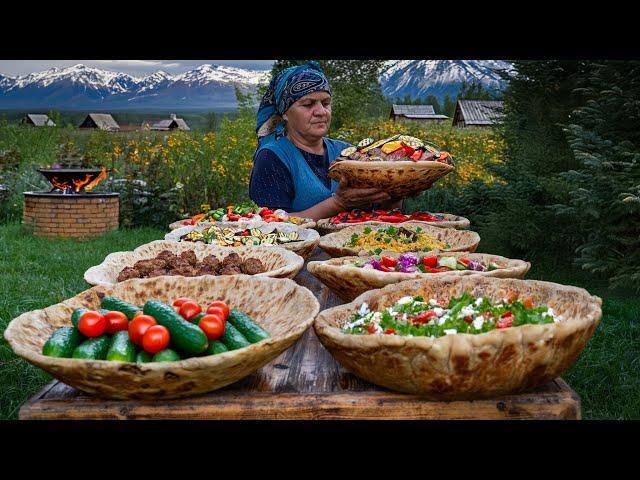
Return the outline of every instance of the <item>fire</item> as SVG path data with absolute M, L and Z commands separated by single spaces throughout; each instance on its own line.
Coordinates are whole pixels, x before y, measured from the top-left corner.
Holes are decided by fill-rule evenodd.
M 56 188 L 66 193 L 72 191 L 77 193 L 81 191 L 81 190 L 88 191 L 97 186 L 100 182 L 106 178 L 106 168 L 102 167 L 100 174 L 92 180 L 92 174 L 85 174 L 84 179 L 73 179 L 69 182 L 64 180 L 60 180 L 57 176 L 53 176 L 50 180 L 51 184 Z

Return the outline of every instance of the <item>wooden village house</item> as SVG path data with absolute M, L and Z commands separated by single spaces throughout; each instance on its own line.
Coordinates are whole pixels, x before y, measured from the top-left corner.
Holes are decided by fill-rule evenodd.
M 453 127 L 481 126 L 480 127 L 490 126 L 500 121 L 503 115 L 502 111 L 503 105 L 503 101 L 473 100 L 458 100 L 456 104 L 455 112 L 453 120 Z
M 178 118 L 175 114 L 171 114 L 169 119 L 162 120 L 158 121 L 147 121 L 143 122 L 142 127 L 143 130 L 166 131 L 180 130 L 185 131 L 190 131 L 190 128 L 187 124 L 184 119 Z
M 437 122 L 449 120 L 450 118 L 444 115 L 436 114 L 432 105 L 399 105 L 393 104 L 390 114 L 390 119 L 397 122 Z
M 25 125 L 38 126 L 57 126 L 46 114 L 28 114 L 22 119 L 21 123 Z
M 85 119 L 79 127 L 81 129 L 98 129 L 108 131 L 120 131 L 120 127 L 110 114 L 90 113 Z

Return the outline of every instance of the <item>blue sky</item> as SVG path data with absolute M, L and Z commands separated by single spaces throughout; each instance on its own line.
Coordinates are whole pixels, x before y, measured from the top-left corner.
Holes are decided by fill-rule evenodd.
M 80 63 L 92 67 L 126 73 L 135 76 L 144 76 L 160 70 L 173 74 L 183 73 L 203 64 L 218 64 L 243 68 L 264 70 L 269 69 L 275 60 L 0 60 L 0 74 L 12 77 L 42 71 L 54 67 L 62 68 L 72 66 Z

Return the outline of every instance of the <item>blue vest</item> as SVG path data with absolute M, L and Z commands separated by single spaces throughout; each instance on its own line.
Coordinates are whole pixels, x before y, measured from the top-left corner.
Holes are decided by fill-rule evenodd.
M 299 150 L 284 134 L 276 140 L 274 136 L 265 137 L 257 149 L 256 154 L 263 149 L 268 149 L 275 153 L 290 172 L 294 183 L 295 195 L 292 204 L 292 211 L 298 212 L 306 209 L 328 198 L 337 189 L 338 183 L 332 179 L 329 190 L 312 170 Z M 343 149 L 351 145 L 345 142 L 324 137 L 323 141 L 328 154 L 329 161 L 335 160 Z

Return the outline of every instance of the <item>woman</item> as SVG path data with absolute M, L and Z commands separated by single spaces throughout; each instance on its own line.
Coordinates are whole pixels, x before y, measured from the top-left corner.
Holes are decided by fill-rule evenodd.
M 258 140 L 250 182 L 250 198 L 260 206 L 283 209 L 293 215 L 316 220 L 333 216 L 342 211 L 358 208 L 368 210 L 381 201 L 380 208 L 398 208 L 401 202 L 392 200 L 384 191 L 373 188 L 353 188 L 343 181 L 337 182 L 328 176 L 329 165 L 350 144 L 325 137 L 331 123 L 331 88 L 319 65 L 315 61 L 286 69 L 273 78 L 263 98 L 258 112 L 256 129 Z

